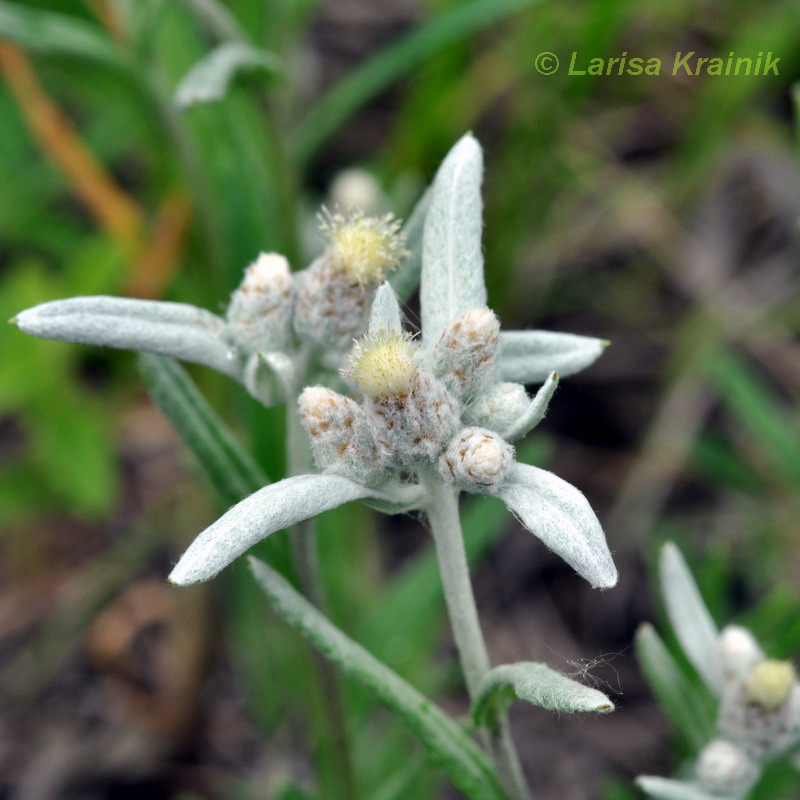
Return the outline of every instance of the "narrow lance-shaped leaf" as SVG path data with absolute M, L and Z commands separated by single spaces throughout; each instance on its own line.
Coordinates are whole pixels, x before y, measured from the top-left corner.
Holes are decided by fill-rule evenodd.
M 668 615 L 674 631 L 685 653 L 714 694 L 721 694 L 722 680 L 717 648 L 719 632 L 711 617 L 682 555 L 673 542 L 667 542 L 662 549 L 659 566 L 661 587 Z
M 548 547 L 560 556 L 595 588 L 610 588 L 615 585 L 618 576 L 599 522 L 585 497 L 578 489 L 549 472 L 529 465 L 515 463 L 507 481 L 493 492 L 518 516 L 522 523 Z
M 719 796 L 713 796 L 692 785 L 678 781 L 654 776 L 642 776 L 636 779 L 637 785 L 650 797 L 656 800 L 719 800 Z
M 225 338 L 226 324 L 223 319 L 207 311 L 188 304 L 98 296 L 91 296 L 47 302 L 21 312 L 12 321 L 24 332 L 38 337 L 80 344 L 113 347 L 170 356 L 210 367 L 238 379 L 241 373 L 240 359 L 236 358 Z
M 637 632 L 634 642 L 636 656 L 642 672 L 659 703 L 683 735 L 695 749 L 700 749 L 709 739 L 713 732 L 714 716 L 706 698 L 701 697 L 695 687 L 688 681 L 675 662 L 672 656 L 652 626 L 648 624 L 642 624 Z
M 466 135 L 451 149 L 437 172 L 431 191 L 431 199 L 424 226 L 422 278 L 420 299 L 423 336 L 422 347 L 428 349 L 434 345 L 445 328 L 468 310 L 486 305 L 487 298 L 483 275 L 483 260 L 481 238 L 483 225 L 481 187 L 483 171 L 483 160 L 480 146 L 472 135 Z
M 582 684 L 552 669 L 545 664 L 533 662 L 520 662 L 494 667 L 482 680 L 473 704 L 472 715 L 477 725 L 493 725 L 514 699 L 523 700 L 546 709 L 561 712 L 594 712 L 607 713 L 614 710 L 614 704 L 603 693 Z
M 73 16 L 37 8 L 28 8 L 17 3 L 0 2 L 0 39 L 6 39 L 30 51 L 47 55 L 76 57 L 83 60 L 93 61 L 132 74 L 127 61 L 122 57 L 120 49 L 115 46 L 112 39 L 105 35 L 101 27 Z
M 259 490 L 236 505 L 199 535 L 183 555 L 169 577 L 170 582 L 180 585 L 187 585 L 208 580 L 257 543 L 277 531 L 350 501 L 360 499 L 376 493 L 346 478 L 329 474 L 308 474 L 288 478 Z
M 403 227 L 403 233 L 405 237 L 405 247 L 410 255 L 388 279 L 401 301 L 407 301 L 416 290 L 420 281 L 424 227 L 431 197 L 431 190 L 429 187 L 418 201 Z
M 434 762 L 444 770 L 454 786 L 470 800 L 504 800 L 505 796 L 497 778 L 485 755 L 462 728 L 434 704 L 331 623 L 272 569 L 261 561 L 251 558 L 250 564 L 256 578 L 277 612 L 348 675 L 375 693 L 381 701 L 400 716 Z
M 501 351 L 500 372 L 503 380 L 526 384 L 542 382 L 553 370 L 563 377 L 572 375 L 591 365 L 602 353 L 608 344 L 605 340 L 574 334 L 532 330 L 530 331 L 501 331 L 500 344 Z
M 213 485 L 227 505 L 235 503 L 268 483 L 268 479 L 250 454 L 240 444 L 200 393 L 185 370 L 174 359 L 148 354 L 140 357 L 139 364 L 142 375 L 152 398 L 172 423 L 209 477 Z
M 369 336 L 375 336 L 382 330 L 386 332 L 402 332 L 402 321 L 400 308 L 393 287 L 385 281 L 377 290 L 371 309 L 368 328 Z
M 548 377 L 543 385 L 532 399 L 528 407 L 518 419 L 505 430 L 498 433 L 509 442 L 523 437 L 542 421 L 547 411 L 550 402 L 558 386 L 559 378 L 558 374 L 553 372 Z
M 218 46 L 193 66 L 179 84 L 175 92 L 175 103 L 182 108 L 186 108 L 196 103 L 202 103 L 220 100 L 226 95 L 233 80 L 238 74 L 258 72 L 270 75 L 279 71 L 279 60 L 272 54 L 242 42 L 228 42 Z

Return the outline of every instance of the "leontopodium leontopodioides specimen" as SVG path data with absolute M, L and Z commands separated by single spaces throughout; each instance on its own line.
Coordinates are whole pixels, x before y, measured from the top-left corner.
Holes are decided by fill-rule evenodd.
M 352 339 L 363 333 L 377 286 L 406 256 L 400 222 L 391 215 L 372 218 L 355 209 L 346 215 L 338 211 L 320 218 L 326 242 L 323 254 L 305 269 L 293 274 L 285 257 L 275 253 L 261 253 L 245 271 L 243 279 L 232 295 L 223 317 L 189 304 L 102 296 L 82 297 L 47 302 L 22 312 L 12 320 L 23 332 L 44 338 L 160 354 L 211 367 L 238 380 L 266 406 L 294 399 L 309 374 L 322 364 L 337 368 Z
M 691 778 L 681 781 L 651 776 L 641 776 L 637 782 L 649 796 L 658 800 L 743 800 L 757 781 L 765 764 L 785 754 L 797 759 L 800 755 L 800 687 L 794 666 L 787 661 L 766 658 L 761 646 L 747 629 L 733 624 L 718 631 L 680 552 L 674 544 L 668 542 L 662 550 L 660 561 L 661 590 L 672 627 L 687 657 L 719 702 L 714 737 L 700 750 Z M 639 648 L 651 647 L 649 635 L 640 635 Z M 653 657 L 664 657 L 653 650 Z
M 477 141 L 467 135 L 453 148 L 437 174 L 425 223 L 421 293 L 422 334 L 417 341 L 404 332 L 398 302 L 388 283 L 379 288 L 372 306 L 367 335 L 355 344 L 342 373 L 360 395 L 357 400 L 321 386 L 307 388 L 299 397 L 299 410 L 320 472 L 291 478 L 257 491 L 200 534 L 169 576 L 178 585 L 209 579 L 257 541 L 290 524 L 358 498 L 391 513 L 426 507 L 426 482 L 430 477 L 468 492 L 490 494 L 502 499 L 521 522 L 595 587 L 613 587 L 618 577 L 600 524 L 582 493 L 548 471 L 516 462 L 510 441 L 521 437 L 542 420 L 559 378 L 553 371 L 534 398 L 527 397 L 523 387 L 507 382 L 502 359 L 503 339 L 496 316 L 487 308 L 481 249 L 482 212 L 480 194 L 482 159 Z

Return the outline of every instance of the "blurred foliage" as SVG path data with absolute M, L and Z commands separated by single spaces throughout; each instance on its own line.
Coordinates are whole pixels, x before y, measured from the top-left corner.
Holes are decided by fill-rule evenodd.
M 0 182 L 0 310 L 9 320 L 18 310 L 55 297 L 102 293 L 175 299 L 217 310 L 259 250 L 278 250 L 301 268 L 314 252 L 313 213 L 335 173 L 356 163 L 374 173 L 398 213 L 407 211 L 453 140 L 472 127 L 487 148 L 486 257 L 491 304 L 509 328 L 538 325 L 609 337 L 615 344 L 593 372 L 561 390 L 547 423 L 555 448 L 537 437 L 528 456 L 544 463 L 551 452 L 574 452 L 574 476 L 599 502 L 617 558 L 632 571 L 668 536 L 680 543 L 718 620 L 743 620 L 775 657 L 800 653 L 800 600 L 791 580 L 799 566 L 800 458 L 796 396 L 800 385 L 797 215 L 800 207 L 790 89 L 800 73 L 800 8 L 794 0 L 646 3 L 623 0 L 426 0 L 414 7 L 386 2 L 362 19 L 368 4 L 237 0 L 7 0 L 0 3 Z M 127 507 L 121 427 L 142 392 L 130 356 L 33 340 L 8 325 L 0 331 L 0 449 L 0 513 L 9 573 L 30 563 L 28 525 L 49 518 L 117 520 Z M 442 634 L 443 607 L 430 555 L 387 543 L 371 513 L 351 508 L 331 512 L 320 522 L 323 563 L 335 620 L 423 692 L 442 693 L 455 685 L 451 670 L 429 654 Z M 239 564 L 223 577 L 218 606 L 226 622 L 222 644 L 244 679 L 250 718 L 270 748 L 293 740 L 295 719 L 309 713 L 315 754 L 324 735 L 307 650 L 266 608 Z M 440 784 L 405 733 L 357 687 L 348 684 L 348 705 L 363 798 L 434 797 Z M 669 61 L 679 49 L 707 55 L 774 53 L 782 58 L 778 77 L 567 76 L 569 56 L 653 55 Z M 284 470 L 282 411 L 265 412 L 218 377 L 196 371 L 199 387 L 272 480 Z M 223 100 L 179 110 L 172 96 L 189 71 L 219 45 L 236 42 L 263 50 L 279 61 L 279 72 L 237 71 Z M 489 499 L 469 507 L 465 532 L 476 563 L 510 524 Z M 776 770 L 755 793 L 760 799 L 797 796 L 797 778 Z M 545 49 L 559 55 L 563 69 L 550 77 L 536 73 L 534 56 Z M 322 795 L 332 796 L 336 765 L 321 765 Z M 228 797 L 259 797 L 260 786 L 231 784 Z M 629 800 L 635 793 L 621 784 L 604 789 L 606 800 Z M 375 40 L 352 49 L 352 30 L 370 30 Z M 287 782 L 276 797 L 316 796 Z M 693 752 L 684 735 L 676 750 L 682 759 Z M 175 525 L 195 523 L 191 510 L 182 510 Z

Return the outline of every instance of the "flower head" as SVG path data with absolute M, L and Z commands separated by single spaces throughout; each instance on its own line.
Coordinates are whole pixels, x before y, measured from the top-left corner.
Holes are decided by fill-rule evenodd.
M 404 397 L 411 394 L 419 374 L 419 368 L 415 358 L 418 347 L 409 334 L 393 331 L 381 330 L 376 336 L 368 335 L 355 343 L 345 363 L 342 374 L 353 381 L 364 395 L 374 400 L 385 399 L 389 397 Z
M 348 283 L 363 287 L 376 286 L 382 282 L 387 273 L 397 267 L 408 254 L 404 247 L 404 236 L 400 231 L 402 223 L 390 213 L 380 217 L 367 216 L 360 210 L 355 210 L 346 216 L 337 209 L 333 213 L 324 208 L 319 216 L 320 228 L 327 235 L 329 256 L 335 272 L 345 278 Z

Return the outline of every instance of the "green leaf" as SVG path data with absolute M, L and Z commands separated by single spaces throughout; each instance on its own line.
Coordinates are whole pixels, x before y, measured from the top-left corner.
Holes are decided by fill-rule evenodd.
M 695 688 L 681 671 L 667 648 L 652 626 L 645 623 L 638 629 L 635 639 L 635 651 L 641 669 L 660 705 L 695 751 L 701 749 L 713 735 L 714 727 L 714 717 L 713 710 L 706 697 Z
M 196 103 L 205 103 L 221 100 L 227 93 L 233 80 L 241 74 L 258 72 L 273 76 L 279 69 L 279 60 L 271 53 L 241 42 L 230 42 L 218 46 L 192 67 L 176 88 L 174 98 L 176 105 L 185 109 Z
M 455 787 L 471 800 L 501 800 L 504 796 L 497 777 L 486 756 L 464 730 L 434 704 L 336 627 L 291 587 L 289 583 L 262 561 L 252 558 L 248 561 L 255 576 L 276 611 L 327 657 L 337 664 L 345 673 L 374 692 L 380 700 L 399 715 L 424 748 L 431 759 L 444 770 Z
M 577 712 L 591 712 L 608 713 L 614 710 L 614 704 L 603 693 L 582 684 L 552 669 L 545 664 L 534 662 L 520 662 L 493 667 L 480 684 L 472 708 L 472 715 L 476 725 L 490 727 L 495 726 L 498 718 L 504 714 L 508 706 L 517 698 L 549 710 L 572 713 Z
M 473 0 L 466 3 L 455 4 L 452 9 L 421 26 L 392 46 L 386 48 L 355 70 L 326 95 L 307 115 L 296 138 L 296 151 L 301 162 L 307 162 L 332 133 L 355 112 L 384 89 L 422 63 L 438 51 L 513 14 L 537 4 L 543 0 Z
M 185 370 L 174 360 L 166 357 L 147 354 L 140 356 L 139 367 L 152 398 L 170 420 L 185 442 L 198 459 L 224 503 L 229 506 L 269 483 L 267 477 L 249 453 L 243 449 L 226 426 L 201 395 Z
M 0 2 L 0 38 L 5 38 L 30 51 L 46 55 L 67 56 L 88 60 L 128 72 L 130 67 L 112 41 L 104 35 L 102 28 L 69 15 L 25 7 L 9 2 Z

